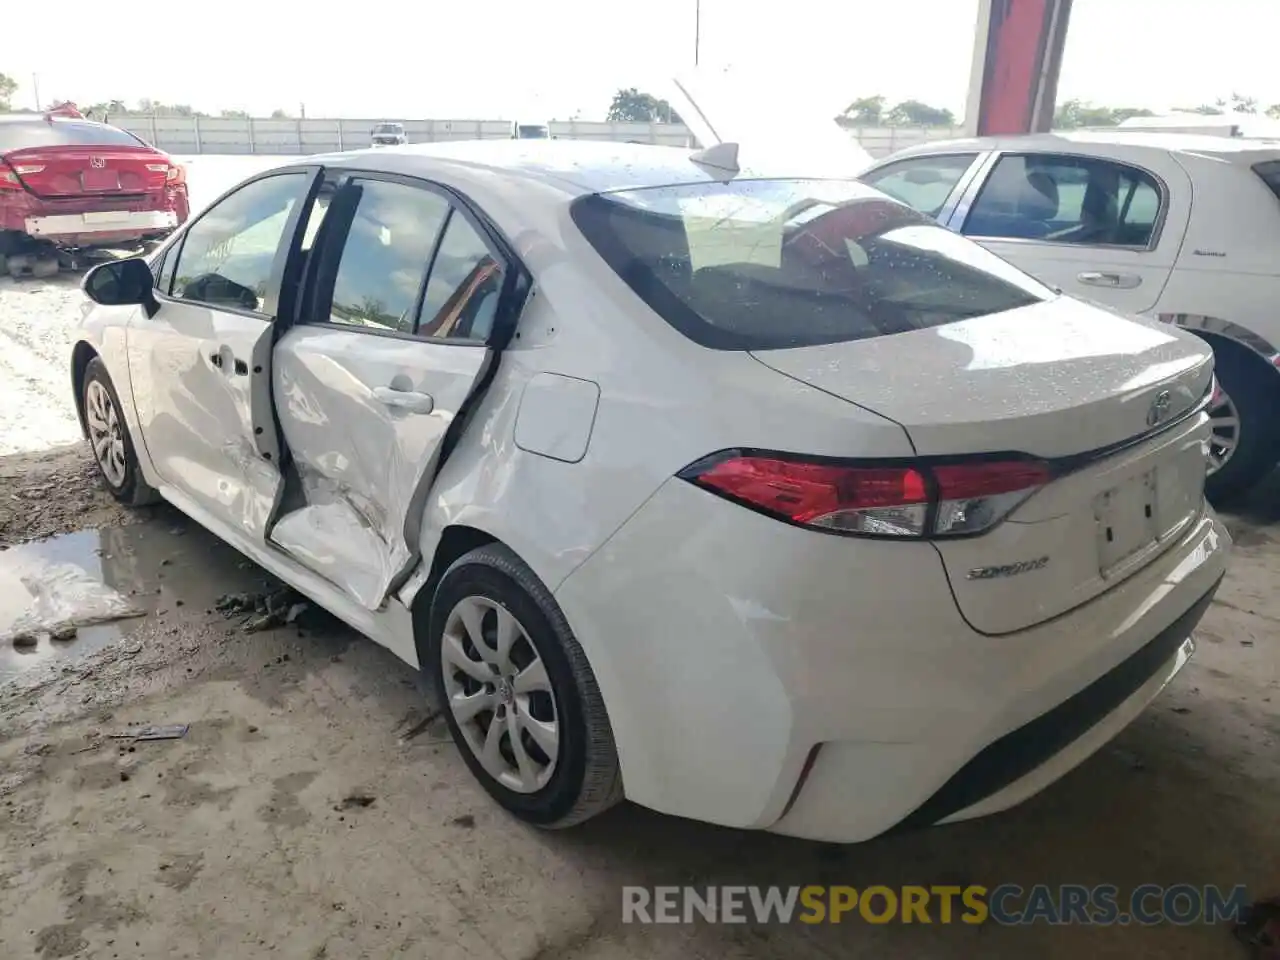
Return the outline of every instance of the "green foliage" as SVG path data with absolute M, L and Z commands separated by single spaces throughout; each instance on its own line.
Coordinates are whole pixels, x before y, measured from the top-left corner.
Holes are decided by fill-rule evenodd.
M 633 87 L 618 90 L 614 95 L 606 119 L 613 122 L 661 122 L 682 123 L 680 117 L 671 107 L 669 102 Z

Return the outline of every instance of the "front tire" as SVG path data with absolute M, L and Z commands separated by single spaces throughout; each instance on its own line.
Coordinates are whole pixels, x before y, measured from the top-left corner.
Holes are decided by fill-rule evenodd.
M 1280 393 L 1280 381 L 1276 373 L 1242 346 L 1214 343 L 1215 373 L 1219 388 L 1209 408 L 1212 432 L 1208 475 L 1206 479 L 1206 496 L 1216 504 L 1222 504 L 1245 494 L 1275 467 L 1280 447 L 1280 421 L 1273 412 Z
M 435 591 L 429 615 L 426 665 L 452 736 L 472 774 L 499 804 L 521 820 L 546 828 L 565 828 L 592 818 L 620 801 L 623 794 L 617 753 L 601 693 L 584 654 L 557 603 L 535 574 L 506 547 L 494 543 L 467 553 L 448 568 Z
M 117 393 L 102 360 L 96 356 L 88 364 L 84 376 L 82 397 L 86 431 L 90 447 L 104 484 L 115 499 L 130 506 L 140 506 L 156 501 L 156 493 L 143 478 Z

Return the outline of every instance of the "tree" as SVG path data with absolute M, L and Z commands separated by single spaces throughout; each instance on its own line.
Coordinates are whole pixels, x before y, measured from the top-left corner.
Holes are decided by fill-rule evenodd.
M 1071 99 L 1060 104 L 1055 112 L 1054 129 L 1066 130 L 1084 127 L 1099 127 L 1114 126 L 1131 117 L 1150 116 L 1154 115 L 1151 111 L 1144 108 L 1133 108 L 1129 107 L 1113 108 L 1098 106 L 1086 101 Z
M 620 89 L 614 94 L 606 119 L 611 122 L 662 122 L 681 123 L 682 121 L 672 108 L 669 102 L 633 87 Z
M 885 117 L 888 125 L 935 126 L 955 126 L 955 116 L 949 109 L 933 107 L 917 100 L 905 100 L 894 106 Z
M 1243 96 L 1233 91 L 1229 100 L 1219 98 L 1215 104 L 1220 108 L 1220 112 L 1226 112 L 1250 114 L 1256 114 L 1258 110 L 1258 102 L 1256 98 Z
M 1280 103 L 1276 103 L 1267 108 L 1265 115 L 1269 118 L 1277 120 L 1280 120 Z
M 248 119 L 249 115 L 245 110 L 225 109 L 220 112 L 220 116 L 223 118 Z
M 270 115 L 271 119 L 289 119 L 290 115 L 287 111 L 281 108 L 274 109 Z
M 13 79 L 4 73 L 0 73 L 0 112 L 9 112 L 12 108 L 11 100 L 16 91 L 18 86 L 17 81 Z
M 849 125 L 864 126 L 878 126 L 883 125 L 886 100 L 885 96 L 878 95 L 856 99 L 846 107 L 838 119 L 844 119 Z

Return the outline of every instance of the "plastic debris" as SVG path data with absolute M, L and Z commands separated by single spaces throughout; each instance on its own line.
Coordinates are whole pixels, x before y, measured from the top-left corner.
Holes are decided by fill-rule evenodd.
M 1255 960 L 1280 960 L 1280 896 L 1258 900 L 1247 908 L 1233 929 L 1233 933 L 1238 940 L 1254 949 Z
M 112 739 L 126 739 L 134 741 L 147 741 L 177 739 L 185 738 L 189 730 L 189 724 L 172 724 L 168 725 L 152 725 L 143 727 L 136 731 L 128 731 L 110 735 Z

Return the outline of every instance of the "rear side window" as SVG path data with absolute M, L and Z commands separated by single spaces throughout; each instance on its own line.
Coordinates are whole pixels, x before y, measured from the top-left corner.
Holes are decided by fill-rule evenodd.
M 1280 199 L 1280 159 L 1256 164 L 1253 169 L 1275 195 Z
M 1006 155 L 1000 159 L 979 195 L 964 226 L 964 235 L 995 239 L 1009 238 L 1079 245 L 1146 247 L 1152 243 L 1161 208 L 1161 193 L 1154 176 L 1135 167 L 1094 158 L 1044 155 Z
M 348 232 L 336 274 L 329 320 L 334 323 L 378 328 L 410 334 L 414 330 L 418 294 L 438 236 L 450 211 L 450 204 L 438 193 L 393 182 L 356 180 L 351 189 L 360 191 L 355 214 Z
M 575 201 L 571 214 L 579 229 L 610 266 L 651 309 L 686 336 L 705 347 L 734 350 L 785 348 L 858 340 L 926 328 L 1032 304 L 1055 296 L 1049 289 L 991 253 L 859 183 L 848 181 L 757 180 L 683 185 L 587 196 Z
M 964 154 L 911 158 L 896 162 L 863 175 L 861 179 L 898 200 L 931 217 L 937 217 L 956 186 L 975 160 L 976 154 Z
M 89 122 L 66 120 L 47 121 L 39 120 L 0 123 L 0 153 L 29 148 L 82 145 L 91 146 L 124 146 L 133 147 L 146 146 L 141 140 L 126 131 L 113 127 Z

